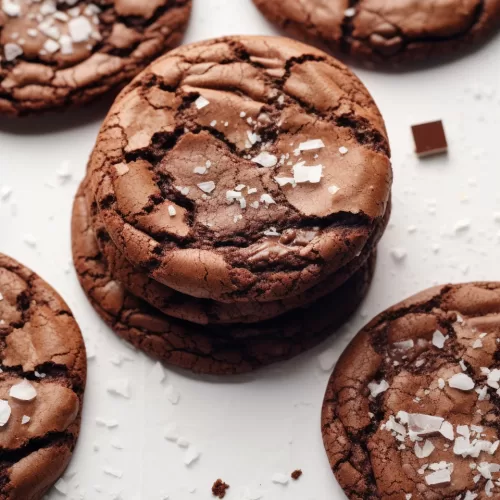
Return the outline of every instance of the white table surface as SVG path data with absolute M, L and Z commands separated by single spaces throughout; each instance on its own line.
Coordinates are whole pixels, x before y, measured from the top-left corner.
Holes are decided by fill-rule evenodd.
M 14 121 L 0 120 L 0 188 L 12 187 L 12 195 L 0 202 L 0 249 L 38 272 L 61 293 L 76 315 L 93 358 L 89 360 L 89 372 L 80 440 L 66 478 L 70 487 L 66 498 L 158 500 L 211 499 L 211 485 L 219 476 L 231 485 L 227 500 L 246 499 L 245 491 L 269 500 L 345 499 L 327 464 L 320 433 L 320 408 L 330 369 L 349 340 L 367 319 L 408 295 L 437 283 L 500 279 L 499 260 L 500 214 L 500 41 L 500 35 L 475 53 L 447 64 L 413 72 L 390 74 L 357 70 L 385 115 L 392 146 L 395 178 L 393 220 L 380 246 L 378 269 L 372 289 L 360 312 L 337 336 L 295 360 L 244 377 L 215 379 L 194 376 L 167 368 L 163 384 L 150 375 L 154 363 L 145 356 L 132 351 L 106 327 L 91 308 L 79 286 L 70 259 L 70 219 L 72 200 L 109 102 L 62 114 Z M 186 42 L 230 34 L 276 34 L 249 0 L 194 0 L 194 11 Z M 443 118 L 450 145 L 449 155 L 421 161 L 415 158 L 410 130 L 411 124 Z M 202 453 L 198 461 L 187 468 L 183 463 L 186 451 L 163 438 L 165 425 L 176 422 L 181 434 Z M 128 378 L 132 395 L 129 400 L 107 393 L 108 382 Z M 305 472 L 302 478 L 285 486 L 271 483 L 274 473 L 289 474 L 298 467 Z M 118 420 L 118 427 L 110 429 L 97 426 L 96 418 Z M 172 388 L 181 395 L 178 404 L 172 404 L 166 395 Z M 394 248 L 408 253 L 399 264 L 390 254 Z M 57 173 L 67 167 L 72 177 L 64 184 Z M 104 473 L 105 467 L 124 473 L 120 479 Z M 465 222 L 467 229 L 455 232 L 455 225 Z M 53 490 L 49 499 L 66 497 Z M 115 363 L 124 356 L 131 359 L 116 367 Z M 123 450 L 112 448 L 118 442 Z

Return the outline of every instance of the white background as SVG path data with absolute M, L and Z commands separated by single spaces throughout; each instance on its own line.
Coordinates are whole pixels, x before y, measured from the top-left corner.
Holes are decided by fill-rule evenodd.
M 500 279 L 498 246 L 500 239 L 500 195 L 500 36 L 475 53 L 449 63 L 417 71 L 396 74 L 356 70 L 374 96 L 385 117 L 393 149 L 394 183 L 394 211 L 391 225 L 380 246 L 379 264 L 372 290 L 360 313 L 336 336 L 318 348 L 290 362 L 244 377 L 225 379 L 196 377 L 167 368 L 163 385 L 150 376 L 153 363 L 141 354 L 132 352 L 100 321 L 81 291 L 70 263 L 70 216 L 73 197 L 109 102 L 55 116 L 0 121 L 0 187 L 12 186 L 11 198 L 0 202 L 0 249 L 38 272 L 60 292 L 75 313 L 94 359 L 89 360 L 89 373 L 81 435 L 70 469 L 68 498 L 158 500 L 211 499 L 210 485 L 220 476 L 231 485 L 227 500 L 244 498 L 245 489 L 271 500 L 345 499 L 329 469 L 321 441 L 320 410 L 329 371 L 320 369 L 319 356 L 331 367 L 346 344 L 368 318 L 410 294 L 440 282 Z M 273 34 L 273 30 L 248 0 L 195 0 L 187 42 L 228 34 Z M 449 155 L 423 161 L 415 158 L 410 130 L 411 124 L 443 118 L 450 145 Z M 201 458 L 189 468 L 183 464 L 185 451 L 162 437 L 168 422 L 176 422 L 182 435 L 201 451 Z M 109 380 L 129 378 L 132 396 L 129 400 L 107 394 Z M 298 467 L 305 471 L 301 480 L 284 486 L 271 483 L 274 472 L 288 474 Z M 66 161 L 73 178 L 63 185 L 56 173 Z M 120 425 L 112 430 L 97 426 L 97 418 L 116 419 Z M 165 395 L 170 385 L 181 394 L 178 404 L 173 405 Z M 390 256 L 393 249 L 406 250 L 408 256 L 399 264 Z M 105 466 L 124 473 L 121 479 L 104 474 Z M 124 355 L 134 360 L 115 366 L 111 360 Z M 461 220 L 471 224 L 467 230 L 455 232 L 455 227 Z M 52 491 L 50 499 L 64 498 L 60 493 Z M 111 442 L 121 443 L 123 450 L 113 449 Z M 25 242 L 33 237 L 37 244 L 34 248 Z

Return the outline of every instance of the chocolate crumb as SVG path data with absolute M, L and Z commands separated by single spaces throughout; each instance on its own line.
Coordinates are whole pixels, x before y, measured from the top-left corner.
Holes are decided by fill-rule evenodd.
M 212 489 L 213 496 L 223 499 L 224 498 L 226 494 L 226 490 L 230 488 L 230 486 L 220 479 L 216 479 L 218 480 L 213 484 Z
M 291 473 L 291 476 L 293 480 L 297 480 L 301 477 L 303 473 L 302 470 L 298 469 Z

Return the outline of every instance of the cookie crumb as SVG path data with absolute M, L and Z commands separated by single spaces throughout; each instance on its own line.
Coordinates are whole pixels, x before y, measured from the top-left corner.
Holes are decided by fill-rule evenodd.
M 298 469 L 294 471 L 291 474 L 292 479 L 296 481 L 301 477 L 303 473 L 302 470 Z
M 226 490 L 230 488 L 230 486 L 221 479 L 217 479 L 214 484 L 213 483 L 212 490 L 213 496 L 223 499 L 224 498 L 226 494 Z

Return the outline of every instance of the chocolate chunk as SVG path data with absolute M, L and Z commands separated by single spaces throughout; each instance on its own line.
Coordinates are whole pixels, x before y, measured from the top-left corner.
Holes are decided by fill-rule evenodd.
M 297 480 L 303 475 L 303 474 L 302 470 L 298 469 L 294 471 L 291 474 L 292 479 Z
M 447 141 L 442 121 L 437 121 L 411 126 L 416 148 L 416 154 L 421 157 L 424 157 L 439 154 L 446 153 L 448 149 Z

